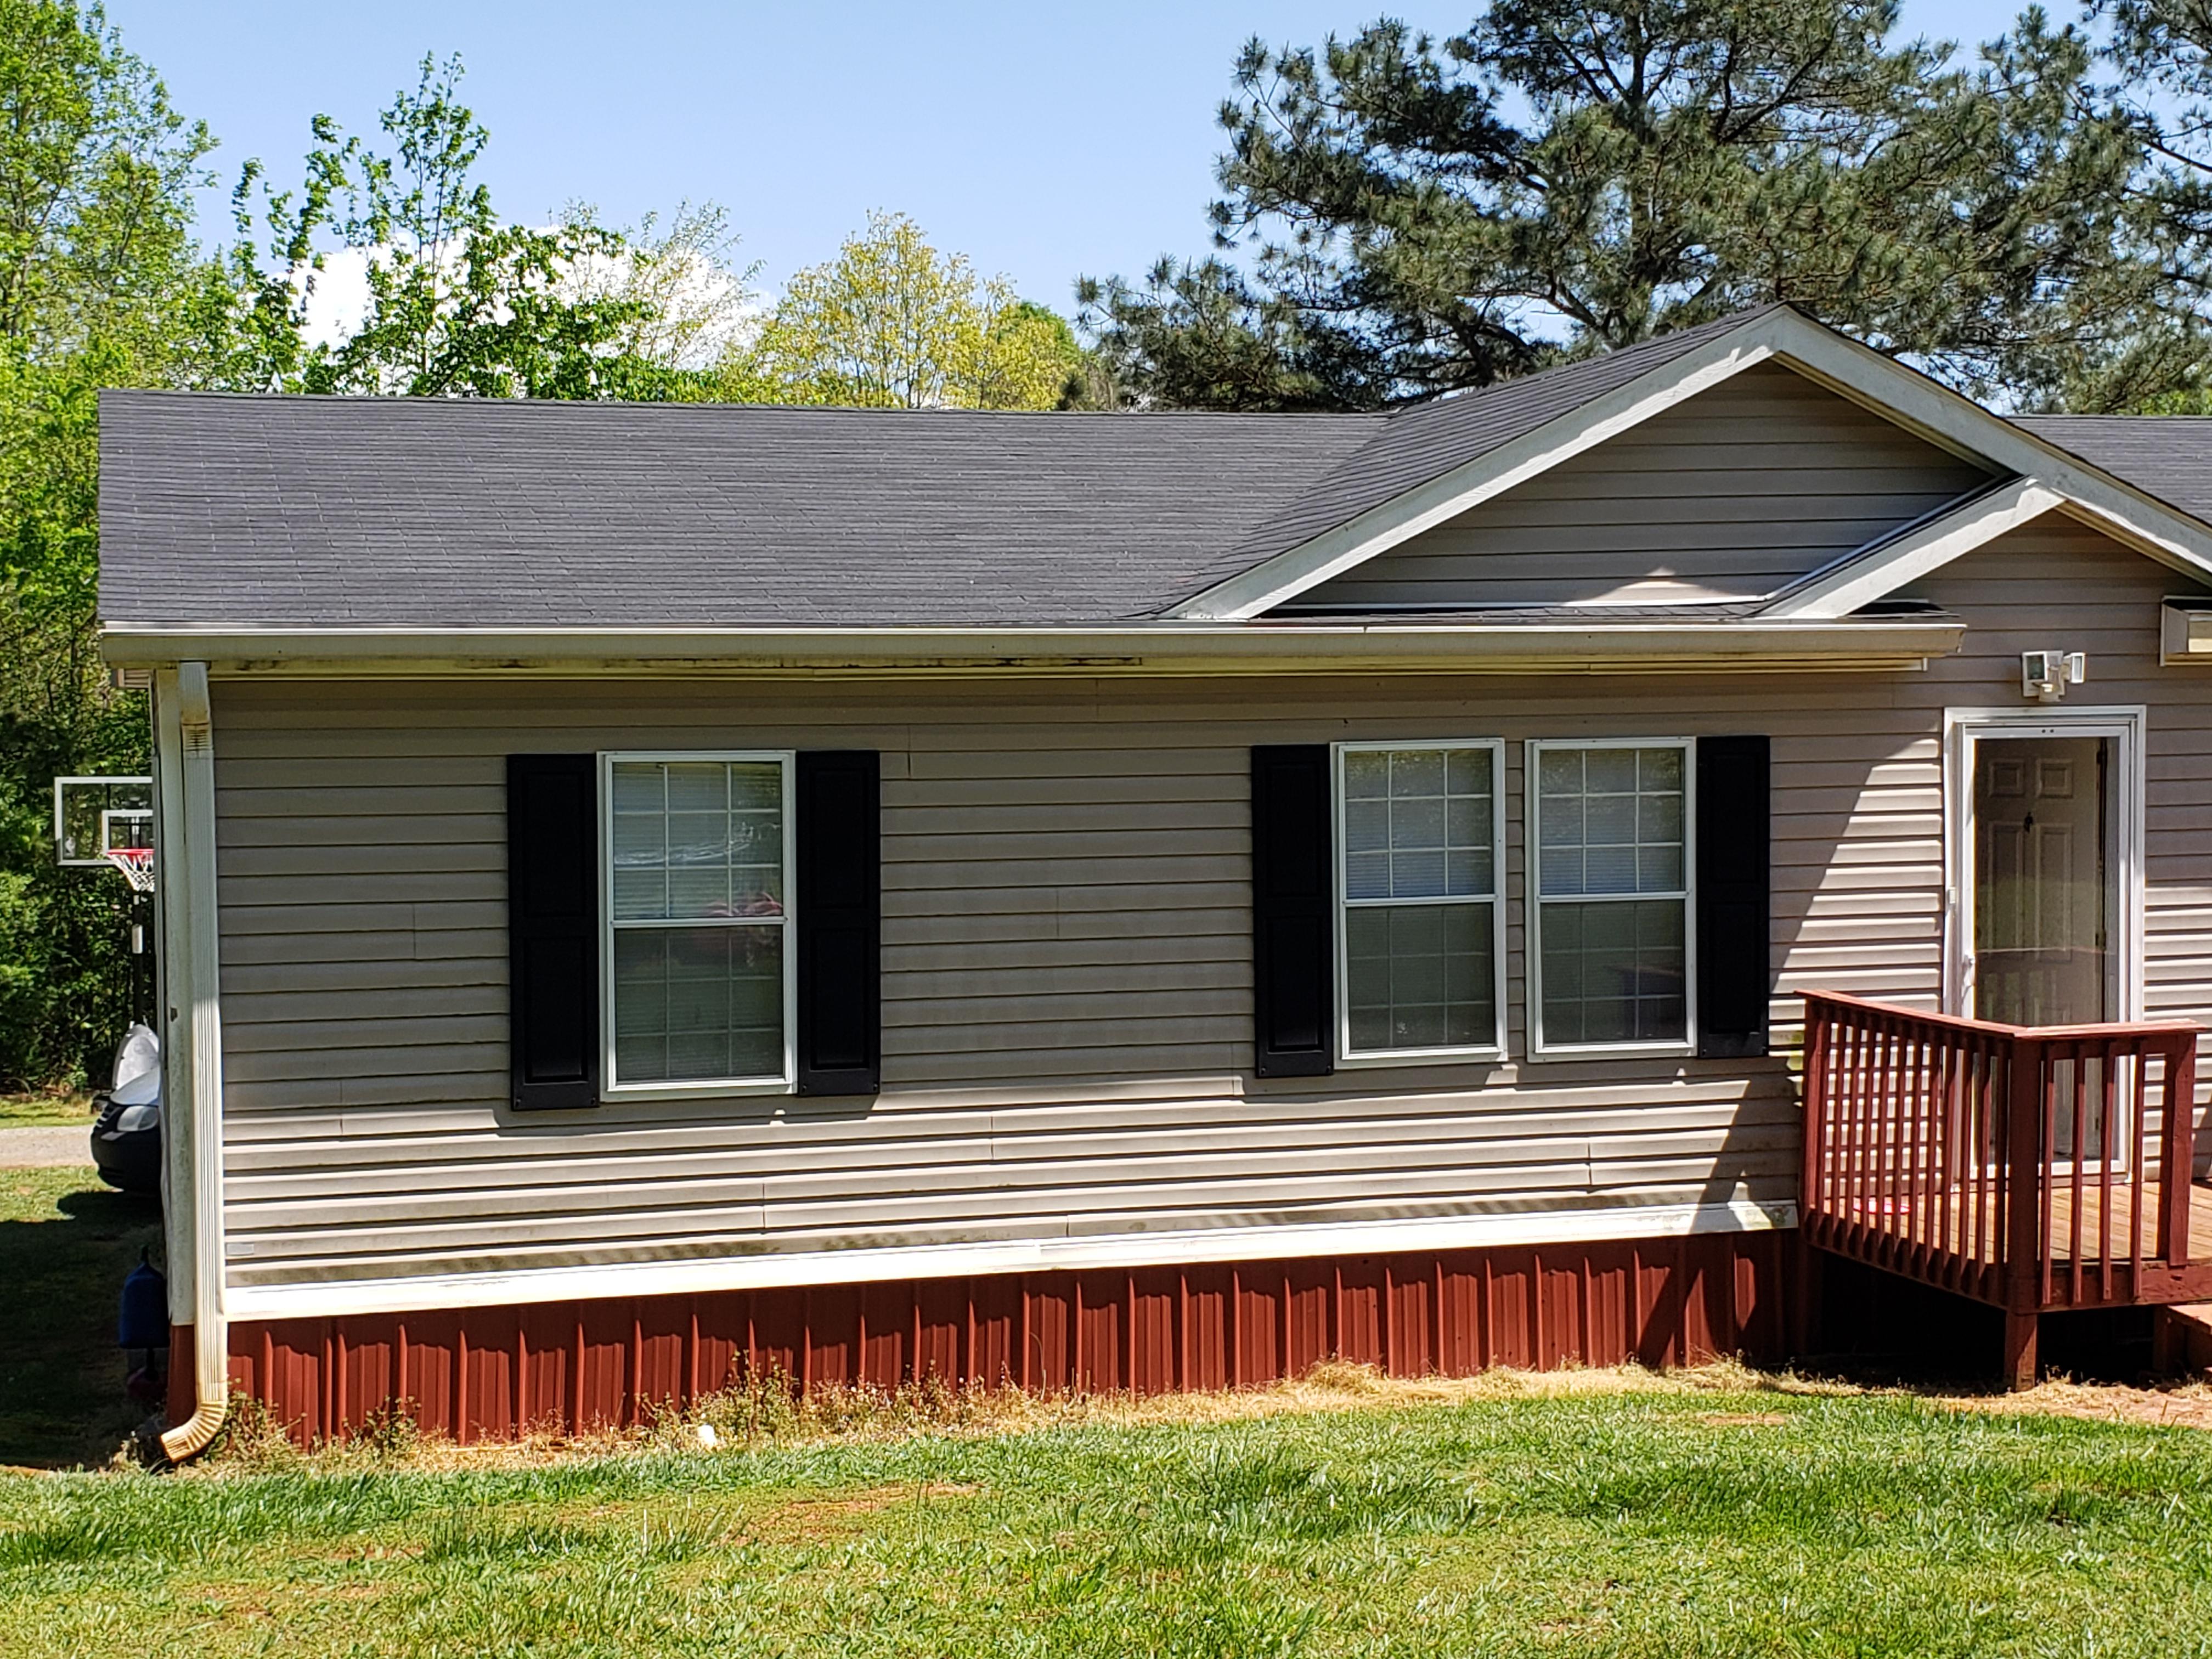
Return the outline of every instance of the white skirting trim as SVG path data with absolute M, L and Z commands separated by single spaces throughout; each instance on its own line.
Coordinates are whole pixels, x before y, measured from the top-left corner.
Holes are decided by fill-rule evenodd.
M 777 1254 L 374 1279 L 228 1286 L 223 1312 L 230 1319 L 285 1319 L 909 1279 L 1550 1244 L 1603 1243 L 1795 1227 L 1796 1206 L 1738 1202 L 1491 1213 L 1463 1216 Z

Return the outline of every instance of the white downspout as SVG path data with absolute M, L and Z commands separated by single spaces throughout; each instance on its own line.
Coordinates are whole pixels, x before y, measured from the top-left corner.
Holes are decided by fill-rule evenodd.
M 183 831 L 164 851 L 165 921 L 183 923 L 181 942 L 171 933 L 169 1027 L 184 1040 L 183 1091 L 188 1139 L 196 1407 L 191 1418 L 161 1436 L 163 1451 L 173 1462 L 198 1455 L 211 1442 L 228 1414 L 228 1329 L 223 1310 L 222 1124 L 213 736 L 207 670 L 204 662 L 185 662 L 176 671 L 176 744 L 161 755 L 163 783 L 175 778 L 182 811 L 165 811 L 164 830 Z M 181 842 L 181 858 L 167 857 Z

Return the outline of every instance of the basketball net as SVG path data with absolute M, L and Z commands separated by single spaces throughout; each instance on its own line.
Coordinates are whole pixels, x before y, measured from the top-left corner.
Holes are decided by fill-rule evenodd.
M 121 872 L 134 892 L 150 893 L 155 885 L 153 849 L 142 848 L 107 848 L 103 854 L 106 860 Z

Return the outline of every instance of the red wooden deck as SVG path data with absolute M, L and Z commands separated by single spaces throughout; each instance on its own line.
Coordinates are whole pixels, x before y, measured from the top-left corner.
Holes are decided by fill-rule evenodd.
M 2033 1372 L 2033 1321 L 2044 1311 L 2201 1301 L 2212 1297 L 2212 1195 L 2193 1183 L 2196 1025 L 2175 1022 L 2027 1029 L 1922 1012 L 1830 994 L 1807 994 L 1805 1135 L 1801 1218 L 1807 1243 L 2005 1309 L 2008 1320 L 2008 1371 L 2017 1380 Z

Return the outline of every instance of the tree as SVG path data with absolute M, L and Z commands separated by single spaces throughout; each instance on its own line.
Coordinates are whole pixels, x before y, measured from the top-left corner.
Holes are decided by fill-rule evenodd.
M 665 223 L 658 214 L 647 213 L 636 226 L 622 230 L 620 252 L 575 262 L 566 271 L 560 290 L 572 301 L 614 301 L 630 316 L 617 331 L 611 343 L 617 352 L 680 376 L 703 376 L 740 343 L 757 294 L 757 262 L 740 268 L 734 259 L 740 239 L 730 228 L 726 210 L 711 203 L 680 204 Z M 570 222 L 595 222 L 596 216 L 589 207 L 573 207 L 566 216 Z
M 189 191 L 206 180 L 202 162 L 215 144 L 204 124 L 190 122 L 170 107 L 166 89 L 145 64 L 125 51 L 98 4 L 80 9 L 64 0 L 0 0 L 0 338 L 44 356 L 98 337 L 146 343 L 193 255 Z
M 1497 0 L 1467 33 L 1443 42 L 1385 21 L 1316 52 L 1248 46 L 1221 119 L 1229 138 L 1212 219 L 1227 258 L 1162 265 L 1144 285 L 1112 278 L 1085 283 L 1083 319 L 1139 396 L 1199 404 L 1364 407 L 1487 383 L 1578 351 L 1626 344 L 1765 300 L 1792 300 L 1972 392 L 2042 391 L 2123 352 L 2157 298 L 2154 276 L 2131 255 L 2118 209 L 2132 159 L 2107 125 L 2081 116 L 2092 52 L 2078 30 L 2050 31 L 2033 13 L 1972 72 L 1950 68 L 1947 44 L 1897 43 L 1894 0 Z
M 191 198 L 213 140 L 173 109 L 159 78 L 125 47 L 99 8 L 53 0 L 0 0 L 0 1086 L 22 1086 L 95 1070 L 117 1036 L 127 967 L 111 882 L 57 866 L 48 830 L 52 778 L 59 772 L 143 772 L 148 757 L 144 698 L 111 688 L 95 649 L 97 394 L 102 386 L 162 384 L 194 373 L 200 349 L 179 324 L 181 295 L 204 293 L 208 273 L 190 237 Z
M 2212 307 L 2212 12 L 2199 0 L 2093 0 L 2088 16 L 2109 25 L 2106 58 L 2118 79 L 2086 94 L 2096 117 L 2124 136 L 2142 156 L 2125 204 L 2130 229 L 2145 247 L 2178 298 L 2166 308 L 2161 325 L 2140 333 L 2106 402 L 2112 406 L 2163 412 L 2204 412 L 2212 374 L 2212 352 L 2206 337 Z
M 379 118 L 392 149 L 383 154 L 319 114 L 301 185 L 295 191 L 269 191 L 258 163 L 248 165 L 235 197 L 242 237 L 230 254 L 229 373 L 252 372 L 265 388 L 395 395 L 664 398 L 677 384 L 673 369 L 635 349 L 641 331 L 657 320 L 650 296 L 635 283 L 595 282 L 584 273 L 609 266 L 635 271 L 653 258 L 578 208 L 549 228 L 503 221 L 474 171 L 489 134 L 458 96 L 461 60 L 424 57 L 416 89 L 398 94 Z M 363 253 L 369 302 L 358 325 L 339 343 L 302 346 L 301 330 L 330 239 Z M 270 263 L 262 265 L 252 242 L 257 185 Z
M 918 225 L 903 215 L 874 213 L 865 232 L 845 241 L 836 259 L 796 274 L 756 337 L 726 359 L 707 393 L 734 400 L 921 408 L 1039 409 L 1053 407 L 1080 365 L 1081 352 L 1065 321 L 1045 308 L 1019 300 L 1004 278 L 979 279 L 964 256 L 939 254 Z

